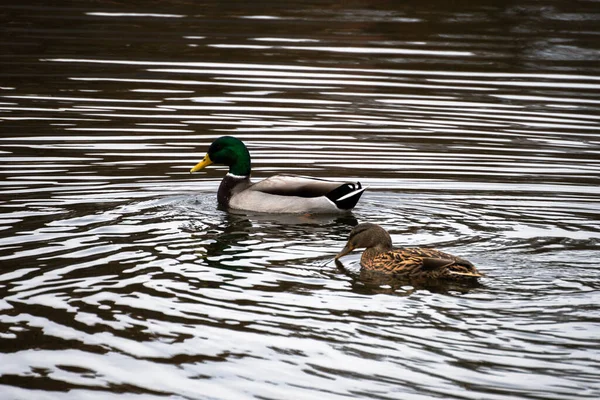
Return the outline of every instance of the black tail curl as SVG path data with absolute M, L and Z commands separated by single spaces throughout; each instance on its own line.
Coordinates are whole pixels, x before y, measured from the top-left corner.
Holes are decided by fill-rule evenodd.
M 330 200 L 335 204 L 337 208 L 344 210 L 349 210 L 355 207 L 360 198 L 362 194 L 367 188 L 363 188 L 359 181 L 355 183 L 346 183 L 341 185 L 335 189 L 326 194 L 326 197 Z

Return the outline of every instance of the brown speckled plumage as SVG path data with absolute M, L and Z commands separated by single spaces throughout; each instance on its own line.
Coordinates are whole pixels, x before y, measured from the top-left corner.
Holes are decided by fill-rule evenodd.
M 472 263 L 459 257 L 431 248 L 393 248 L 391 238 L 387 232 L 376 224 L 364 223 L 356 226 L 350 234 L 347 245 L 335 258 L 338 259 L 356 248 L 366 248 L 361 257 L 361 265 L 364 270 L 389 274 L 402 278 L 423 280 L 425 279 L 464 280 L 475 280 L 479 277 L 483 276 Z

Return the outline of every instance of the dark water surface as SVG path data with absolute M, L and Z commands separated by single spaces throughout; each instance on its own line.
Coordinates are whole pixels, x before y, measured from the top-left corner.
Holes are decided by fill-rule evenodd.
M 441 2 L 350 1 L 224 2 L 5 1 L 0 6 L 3 38 L 0 59 L 0 393 L 1 399 L 351 399 L 596 399 L 600 397 L 600 60 L 600 1 Z M 216 209 L 216 189 L 225 169 L 217 167 L 191 177 L 188 172 L 214 138 L 226 134 L 242 137 L 251 151 L 256 179 L 283 172 L 339 179 L 356 178 L 370 187 L 352 215 L 332 217 L 230 214 Z M 332 263 L 356 222 L 377 222 L 390 231 L 396 244 L 433 246 L 469 259 L 488 275 L 477 288 L 417 288 L 396 282 L 374 282 L 359 276 L 358 253 L 345 259 L 345 270 Z

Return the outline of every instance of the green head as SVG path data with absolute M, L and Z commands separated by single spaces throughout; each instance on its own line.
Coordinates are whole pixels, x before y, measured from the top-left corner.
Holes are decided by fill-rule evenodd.
M 251 171 L 251 164 L 250 155 L 246 147 L 243 142 L 236 138 L 231 136 L 224 136 L 215 140 L 210 146 L 203 160 L 190 170 L 192 174 L 214 163 L 229 166 L 229 173 L 240 176 L 249 176 Z

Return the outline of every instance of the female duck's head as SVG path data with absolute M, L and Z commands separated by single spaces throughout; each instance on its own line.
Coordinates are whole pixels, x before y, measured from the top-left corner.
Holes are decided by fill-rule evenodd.
M 387 251 L 392 249 L 392 240 L 388 232 L 378 225 L 370 223 L 362 223 L 353 228 L 350 234 L 346 245 L 339 254 L 336 255 L 335 259 L 338 259 L 349 253 L 355 249 L 367 248 L 376 248 L 381 251 Z
M 251 161 L 249 152 L 243 142 L 236 138 L 231 136 L 224 136 L 215 140 L 210 146 L 207 153 L 202 161 L 192 168 L 190 171 L 192 173 L 196 172 L 212 164 L 220 164 L 229 166 L 229 173 L 238 176 L 249 176 L 251 171 Z

